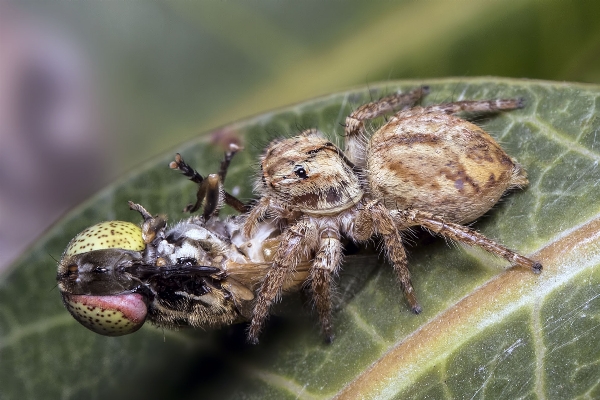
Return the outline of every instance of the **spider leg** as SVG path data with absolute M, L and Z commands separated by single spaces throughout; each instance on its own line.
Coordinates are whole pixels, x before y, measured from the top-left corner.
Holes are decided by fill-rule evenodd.
M 400 233 L 389 211 L 384 205 L 377 203 L 373 209 L 373 219 L 376 231 L 382 235 L 388 258 L 392 264 L 397 276 L 406 299 L 413 313 L 417 314 L 421 313 L 422 309 L 418 302 L 411 280 L 407 257 Z
M 242 230 L 246 238 L 251 238 L 255 232 L 259 222 L 265 218 L 269 211 L 270 207 L 270 199 L 267 197 L 262 197 L 250 210 L 246 217 Z
M 441 235 L 453 240 L 473 246 L 477 246 L 489 252 L 505 259 L 513 265 L 531 269 L 536 274 L 541 272 L 542 268 L 542 264 L 521 255 L 501 245 L 468 227 L 462 225 L 444 221 L 443 219 L 428 213 L 416 210 L 396 210 L 391 213 L 399 219 L 399 223 L 405 226 L 418 225 L 422 226 L 433 232 Z
M 315 241 L 310 239 L 315 237 L 316 229 L 305 221 L 301 221 L 285 230 L 281 237 L 281 241 L 272 264 L 264 278 L 258 290 L 252 318 L 248 332 L 248 341 L 254 344 L 258 344 L 258 338 L 270 311 L 271 305 L 280 298 L 282 289 L 285 285 L 286 281 L 290 279 L 305 252 Z
M 387 256 L 392 264 L 397 276 L 406 299 L 413 313 L 417 314 L 421 313 L 422 309 L 418 302 L 411 280 L 410 272 L 408 268 L 408 262 L 407 257 L 401 237 L 400 232 L 394 229 L 394 232 L 382 235 L 387 252 Z
M 454 114 L 460 112 L 490 112 L 507 111 L 522 108 L 524 105 L 524 101 L 521 97 L 517 99 L 501 99 L 485 100 L 459 101 L 450 103 L 431 105 L 423 108 L 423 112 L 439 112 L 447 114 Z
M 423 310 L 419 304 L 411 281 L 410 272 L 408 268 L 408 261 L 400 233 L 390 211 L 382 204 L 378 200 L 368 202 L 356 219 L 354 237 L 360 241 L 364 241 L 374 234 L 379 234 L 383 238 L 387 256 L 395 271 L 404 294 L 412 312 L 418 314 Z
M 332 317 L 332 300 L 331 296 L 332 288 L 332 277 L 336 275 L 342 260 L 342 245 L 338 237 L 326 237 L 321 239 L 320 243 L 320 247 L 315 257 L 314 263 L 310 273 L 310 281 L 313 299 L 319 316 L 322 332 L 329 343 L 333 342 Z
M 382 115 L 393 111 L 400 108 L 404 108 L 412 105 L 429 92 L 429 86 L 423 86 L 406 93 L 396 93 L 373 102 L 362 105 L 345 118 L 345 153 L 352 163 L 360 165 L 362 151 L 361 136 L 364 132 L 364 121 L 376 118 Z

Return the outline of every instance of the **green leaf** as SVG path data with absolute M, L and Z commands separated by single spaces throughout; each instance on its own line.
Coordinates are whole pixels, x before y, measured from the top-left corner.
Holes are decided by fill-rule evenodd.
M 600 397 L 600 351 L 600 238 L 599 131 L 600 86 L 489 78 L 385 82 L 322 98 L 237 123 L 185 144 L 133 171 L 69 214 L 20 259 L 0 280 L 0 398 L 171 398 L 332 398 L 543 398 Z M 463 99 L 524 97 L 527 107 L 479 121 L 529 171 L 530 187 L 509 195 L 474 226 L 486 235 L 545 264 L 541 275 L 518 269 L 504 269 L 507 264 L 479 250 L 447 245 L 443 240 L 421 235 L 408 250 L 414 285 L 425 312 L 417 317 L 409 312 L 390 267 L 372 255 L 349 257 L 339 287 L 340 308 L 335 315 L 336 342 L 324 345 L 313 315 L 303 309 L 299 295 L 290 295 L 279 308 L 280 315 L 272 318 L 258 347 L 244 343 L 244 325 L 213 331 L 168 332 L 147 326 L 133 335 L 114 338 L 98 336 L 79 325 L 62 306 L 55 284 L 56 262 L 69 239 L 89 225 L 104 220 L 118 219 L 139 222 L 139 216 L 128 210 L 128 199 L 142 204 L 152 213 L 167 213 L 173 221 L 184 217 L 180 210 L 194 199 L 195 186 L 167 167 L 176 151 L 202 172 L 215 172 L 221 157 L 220 138 L 240 138 L 246 149 L 235 158 L 228 176 L 227 188 L 240 187 L 242 198 L 249 198 L 256 157 L 271 138 L 297 133 L 301 128 L 318 127 L 335 139 L 341 137 L 343 119 L 352 108 L 397 89 L 406 90 L 426 82 L 432 89 L 424 104 Z

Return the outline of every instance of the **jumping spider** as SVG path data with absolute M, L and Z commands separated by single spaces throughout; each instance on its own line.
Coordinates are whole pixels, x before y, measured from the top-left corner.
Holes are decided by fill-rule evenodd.
M 362 243 L 377 235 L 382 238 L 387 257 L 392 264 L 411 310 L 415 313 L 421 312 L 411 281 L 401 233 L 413 226 L 420 226 L 452 240 L 480 247 L 507 260 L 515 266 L 526 267 L 539 274 L 543 265 L 510 250 L 463 225 L 480 217 L 494 205 L 507 190 L 526 186 L 528 182 L 525 172 L 517 162 L 505 153 L 492 137 L 479 127 L 456 116 L 458 112 L 496 112 L 522 108 L 522 99 L 455 102 L 424 107 L 413 106 L 428 91 L 428 87 L 422 87 L 405 94 L 396 94 L 359 107 L 346 118 L 344 152 L 313 129 L 289 139 L 274 141 L 266 149 L 260 160 L 260 176 L 256 184 L 256 192 L 262 197 L 249 213 L 243 228 L 247 237 L 253 237 L 260 222 L 266 218 L 275 218 L 285 227 L 272 264 L 258 290 L 248 335 L 250 341 L 256 343 L 272 305 L 302 259 L 313 259 L 308 280 L 323 332 L 327 340 L 332 340 L 331 293 L 332 279 L 339 271 L 342 259 L 342 238 Z M 379 130 L 368 137 L 362 122 L 377 117 L 400 108 Z

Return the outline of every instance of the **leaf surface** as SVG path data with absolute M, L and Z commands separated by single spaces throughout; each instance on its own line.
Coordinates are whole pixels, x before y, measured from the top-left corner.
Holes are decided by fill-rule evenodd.
M 600 201 L 600 168 L 599 86 L 491 78 L 391 82 L 331 95 L 233 124 L 180 146 L 138 168 L 76 209 L 59 222 L 0 279 L 0 398 L 145 398 L 149 397 L 290 398 L 554 398 L 599 397 L 600 355 Z M 184 216 L 180 210 L 195 197 L 195 186 L 167 167 L 176 151 L 203 174 L 217 171 L 223 138 L 238 138 L 246 148 L 234 159 L 225 185 L 232 191 L 239 189 L 241 198 L 250 198 L 257 157 L 271 138 L 294 134 L 305 128 L 317 127 L 339 142 L 345 116 L 358 105 L 393 91 L 411 89 L 424 82 L 432 87 L 424 105 L 460 99 L 524 97 L 526 108 L 478 120 L 526 169 L 531 183 L 525 190 L 511 193 L 474 226 L 484 234 L 545 264 L 541 275 L 518 269 L 506 269 L 506 263 L 476 249 L 454 246 L 422 234 L 409 241 L 409 261 L 416 290 L 425 312 L 417 316 L 410 314 L 390 267 L 372 254 L 349 256 L 338 287 L 339 309 L 335 315 L 335 343 L 323 344 L 314 316 L 304 309 L 299 295 L 290 295 L 277 310 L 258 346 L 244 344 L 244 325 L 213 331 L 166 332 L 149 326 L 132 335 L 115 338 L 101 337 L 80 326 L 63 307 L 55 285 L 56 261 L 71 237 L 95 222 L 115 219 L 139 222 L 139 217 L 127 207 L 128 199 L 143 204 L 150 212 L 168 214 L 172 222 Z

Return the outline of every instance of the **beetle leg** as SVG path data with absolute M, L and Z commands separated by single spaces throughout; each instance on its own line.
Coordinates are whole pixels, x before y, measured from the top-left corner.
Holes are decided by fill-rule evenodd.
M 203 215 L 207 218 L 218 214 L 219 206 L 223 202 L 241 213 L 246 212 L 251 208 L 232 195 L 227 192 L 222 190 L 221 186 L 225 178 L 230 161 L 240 148 L 233 144 L 225 155 L 218 174 L 211 174 L 206 179 L 200 174 L 185 162 L 179 153 L 177 153 L 174 161 L 170 163 L 170 167 L 180 171 L 193 182 L 199 185 L 197 195 L 196 203 L 188 205 L 183 211 L 192 213 L 196 211 L 201 207 L 205 200 L 208 202 Z M 210 179 L 211 175 L 215 176 Z

